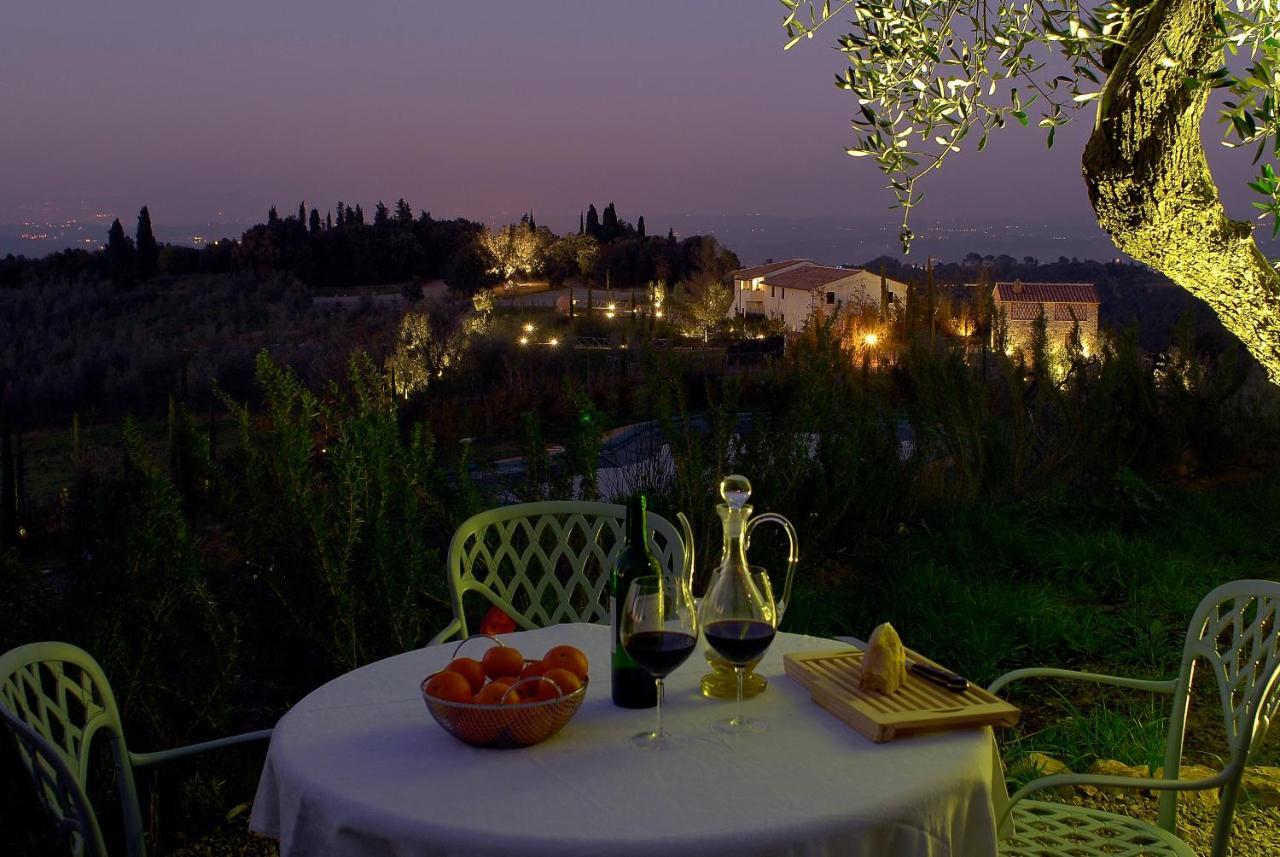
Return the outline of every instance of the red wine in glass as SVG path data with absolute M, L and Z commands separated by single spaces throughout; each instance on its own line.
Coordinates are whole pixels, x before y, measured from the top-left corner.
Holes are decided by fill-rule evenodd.
M 672 631 L 644 631 L 634 633 L 624 641 L 624 647 L 634 660 L 638 663 L 653 677 L 665 677 L 684 662 L 692 653 L 696 646 L 697 639 L 695 635 Z
M 638 577 L 630 583 L 621 612 L 621 644 L 627 656 L 652 676 L 655 685 L 656 705 L 656 728 L 631 737 L 633 745 L 642 749 L 665 750 L 683 746 L 688 737 L 670 733 L 662 728 L 663 679 L 686 660 L 696 647 L 698 636 L 697 610 L 686 581 L 680 578 L 657 575 Z
M 755 620 L 730 619 L 710 622 L 704 628 L 708 643 L 728 662 L 737 666 L 743 666 L 761 657 L 774 640 L 776 630 L 771 623 Z

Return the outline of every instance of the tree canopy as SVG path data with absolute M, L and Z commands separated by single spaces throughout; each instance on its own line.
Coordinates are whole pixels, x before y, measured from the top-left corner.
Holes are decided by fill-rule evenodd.
M 910 214 L 923 198 L 922 181 L 968 145 L 981 152 L 991 133 L 1009 126 L 1039 126 L 1052 147 L 1056 131 L 1087 105 L 1096 108 L 1094 129 L 1083 156 L 1083 173 L 1098 220 L 1121 250 L 1150 265 L 1210 304 L 1276 382 L 1280 382 L 1280 276 L 1255 244 L 1251 223 L 1228 220 L 1206 161 L 1200 127 L 1212 89 L 1226 89 L 1231 95 L 1220 108 L 1229 146 L 1257 146 L 1256 159 L 1267 158 L 1251 187 L 1265 198 L 1254 205 L 1280 234 L 1280 182 L 1271 163 L 1279 154 L 1280 0 L 1110 0 L 1088 3 L 1069 0 L 782 0 L 789 49 L 834 19 L 847 20 L 846 31 L 835 40 L 847 63 L 835 83 L 858 99 L 849 154 L 876 162 L 902 212 L 901 237 L 905 252 L 911 245 Z

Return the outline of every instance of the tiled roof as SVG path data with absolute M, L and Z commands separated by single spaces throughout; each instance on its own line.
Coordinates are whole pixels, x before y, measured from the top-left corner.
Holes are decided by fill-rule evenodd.
M 1039 283 L 1001 282 L 995 284 L 997 299 L 1002 302 L 1061 303 L 1100 303 L 1094 285 L 1086 283 Z
M 737 270 L 733 272 L 733 278 L 737 280 L 748 280 L 764 276 L 771 272 L 784 268 L 801 264 L 812 264 L 808 260 L 797 258 L 775 262 L 767 263 L 757 266 Z
M 832 268 L 813 264 L 765 277 L 764 285 L 788 288 L 815 290 L 833 282 L 858 274 L 858 269 Z

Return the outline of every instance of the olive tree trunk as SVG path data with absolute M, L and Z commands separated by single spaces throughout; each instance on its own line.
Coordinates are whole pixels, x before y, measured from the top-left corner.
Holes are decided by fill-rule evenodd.
M 1202 142 L 1200 123 L 1208 103 L 1209 87 L 1184 87 L 1184 78 L 1217 69 L 1223 58 L 1213 39 L 1213 14 L 1220 4 L 1209 0 L 1152 0 L 1149 10 L 1135 24 L 1110 72 L 1099 103 L 1098 123 L 1084 151 L 1083 170 L 1098 221 L 1121 250 L 1156 269 L 1210 305 L 1230 331 L 1235 334 L 1265 368 L 1271 381 L 1280 384 L 1280 277 L 1256 245 L 1250 222 L 1228 220 L 1211 175 Z

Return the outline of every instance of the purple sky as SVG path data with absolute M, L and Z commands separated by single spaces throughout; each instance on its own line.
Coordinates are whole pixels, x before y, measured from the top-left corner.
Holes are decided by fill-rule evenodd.
M 588 201 L 616 203 L 621 216 L 757 212 L 785 216 L 846 214 L 894 217 L 875 166 L 844 155 L 854 101 L 831 84 L 842 59 L 831 49 L 837 29 L 784 55 L 779 6 L 774 0 L 439 2 L 129 2 L 26 2 L 7 9 L 0 35 L 0 100 L 7 116 L 0 144 L 0 223 L 52 202 L 59 211 L 84 205 L 130 212 L 147 202 L 159 223 L 200 222 L 221 211 L 228 220 L 259 219 L 272 201 L 291 212 L 301 198 L 328 209 L 339 199 L 365 205 L 402 196 L 437 215 L 502 220 L 529 208 L 555 229 L 572 227 Z M 1011 129 L 996 136 L 984 154 L 964 154 L 932 181 L 923 216 L 1008 220 L 1036 217 L 1091 222 L 1078 164 L 1090 117 L 1084 117 L 1046 153 L 1042 131 Z M 1248 155 L 1214 159 L 1233 214 L 1248 217 Z

